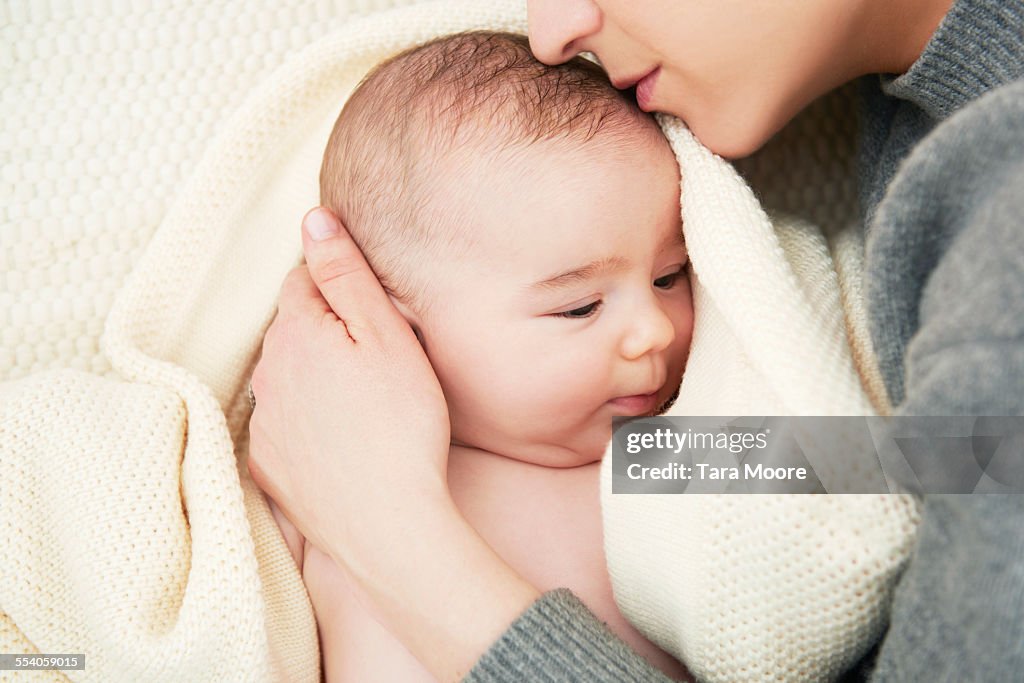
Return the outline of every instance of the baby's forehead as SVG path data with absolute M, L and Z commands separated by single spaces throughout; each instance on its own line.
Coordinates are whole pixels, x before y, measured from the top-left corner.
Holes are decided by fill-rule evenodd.
M 439 229 L 439 258 L 498 263 L 498 267 L 527 269 L 536 264 L 549 265 L 577 259 L 578 253 L 600 251 L 602 241 L 627 234 L 629 241 L 652 247 L 674 237 L 679 242 L 679 184 L 675 158 L 661 134 L 633 130 L 584 142 L 562 139 L 496 147 L 487 145 L 467 146 L 436 164 L 423 216 Z M 653 146 L 661 144 L 660 154 Z

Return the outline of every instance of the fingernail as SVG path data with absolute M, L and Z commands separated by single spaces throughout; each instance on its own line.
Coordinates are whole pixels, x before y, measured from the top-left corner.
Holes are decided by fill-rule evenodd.
M 303 225 L 310 237 L 315 241 L 320 241 L 338 234 L 338 225 L 335 219 L 328 214 L 327 211 L 320 209 L 315 209 L 306 215 Z

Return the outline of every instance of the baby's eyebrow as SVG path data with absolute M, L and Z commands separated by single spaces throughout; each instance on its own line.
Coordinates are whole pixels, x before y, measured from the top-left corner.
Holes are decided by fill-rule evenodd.
M 600 274 L 624 268 L 628 265 L 628 260 L 619 256 L 612 256 L 593 261 L 585 265 L 562 272 L 532 284 L 528 289 L 532 290 L 557 290 L 592 278 Z

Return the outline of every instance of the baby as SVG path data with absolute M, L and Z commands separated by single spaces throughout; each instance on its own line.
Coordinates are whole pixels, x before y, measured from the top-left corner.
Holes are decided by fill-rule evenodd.
M 329 139 L 321 174 L 321 199 L 346 225 L 399 310 L 413 327 L 439 379 L 448 404 L 452 436 L 448 475 L 451 494 L 467 520 L 510 565 L 541 591 L 568 586 L 622 638 L 674 679 L 686 676 L 683 667 L 636 632 L 619 613 L 614 603 L 603 553 L 598 467 L 611 435 L 611 417 L 652 415 L 664 411 L 677 396 L 691 338 L 693 315 L 680 215 L 678 165 L 657 124 L 614 88 L 599 68 L 581 58 L 553 68 L 534 60 L 525 38 L 506 34 L 472 33 L 436 40 L 395 57 L 374 70 L 348 100 Z M 431 681 L 429 674 L 377 623 L 356 590 L 326 556 L 315 551 L 278 515 L 302 571 L 317 617 L 327 681 Z

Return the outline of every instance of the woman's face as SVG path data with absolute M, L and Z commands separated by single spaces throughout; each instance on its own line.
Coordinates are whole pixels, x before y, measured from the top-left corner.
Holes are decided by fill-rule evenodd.
M 830 55 L 854 21 L 859 2 L 826 0 L 528 0 L 530 44 L 537 58 L 548 64 L 560 63 L 581 52 L 594 52 L 618 88 L 637 86 L 638 103 L 645 109 L 666 112 L 680 117 L 706 146 L 725 157 L 742 157 L 756 150 L 810 101 L 849 78 Z

